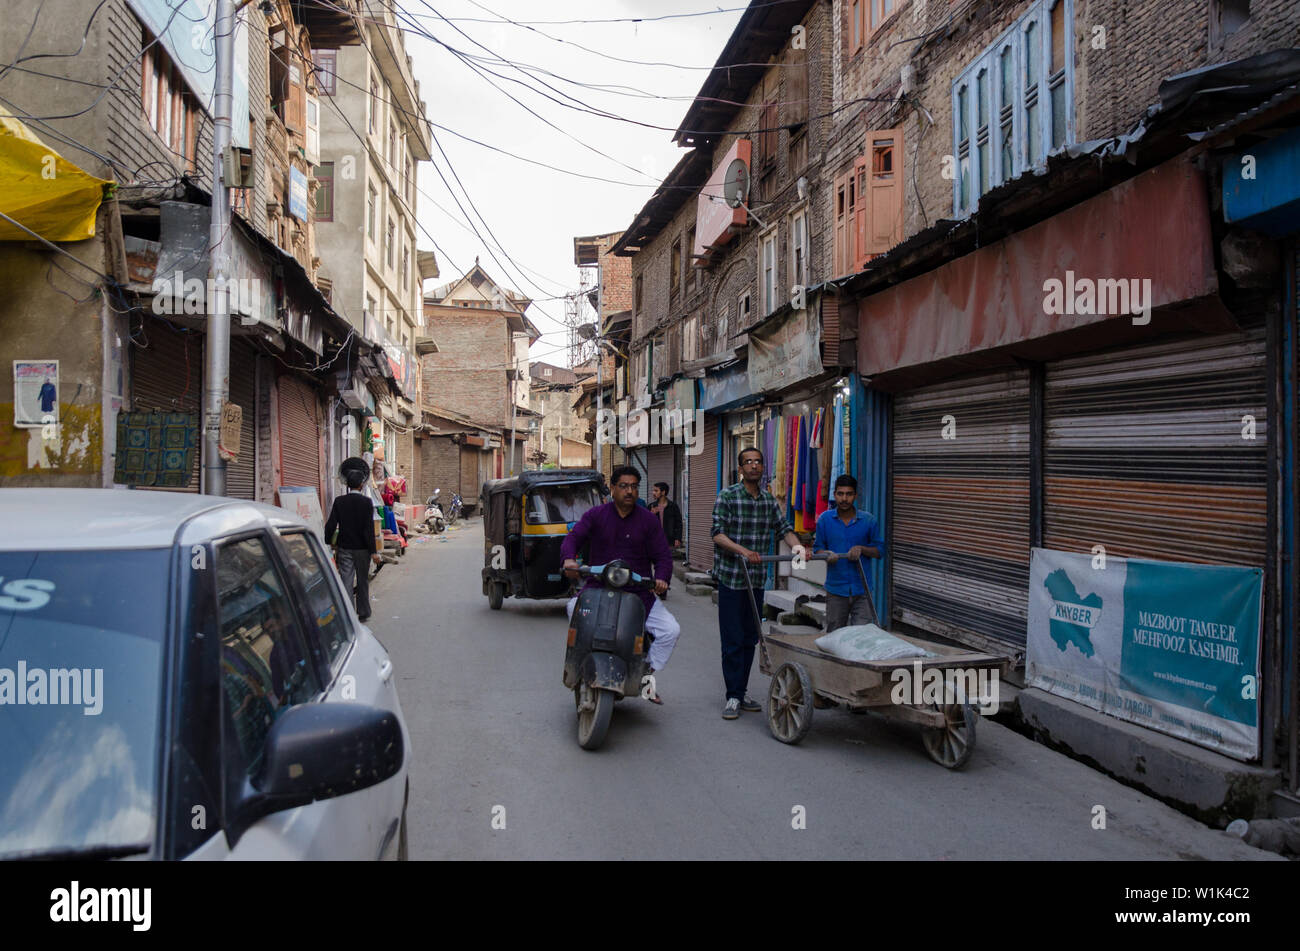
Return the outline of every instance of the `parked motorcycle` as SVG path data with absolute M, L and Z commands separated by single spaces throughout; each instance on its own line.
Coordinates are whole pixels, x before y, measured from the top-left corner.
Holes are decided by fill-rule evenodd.
M 645 608 L 635 589 L 654 582 L 635 573 L 620 559 L 601 566 L 581 566 L 577 573 L 584 578 L 598 577 L 601 586 L 586 588 L 579 594 L 570 623 L 563 676 L 563 684 L 574 692 L 578 724 L 578 743 L 583 749 L 595 750 L 604 742 L 611 720 L 615 701 L 629 695 L 649 696 L 654 687 L 649 678 L 648 651 L 652 636 L 644 630 Z
M 438 499 L 441 489 L 435 489 L 433 494 L 428 498 L 424 518 L 425 527 L 431 532 L 437 534 L 445 530 L 447 522 Z
M 447 525 L 454 525 L 461 516 L 463 504 L 461 496 L 457 493 L 453 493 L 447 518 Z

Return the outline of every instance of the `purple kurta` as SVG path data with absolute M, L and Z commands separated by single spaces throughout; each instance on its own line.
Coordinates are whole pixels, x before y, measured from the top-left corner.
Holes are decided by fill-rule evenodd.
M 588 510 L 569 533 L 560 547 L 562 559 L 576 558 L 579 551 L 588 544 L 588 564 L 602 565 L 621 558 L 637 575 L 670 581 L 672 573 L 671 551 L 658 517 L 647 509 L 635 505 L 627 517 L 621 517 L 612 501 Z M 647 618 L 655 603 L 654 589 L 636 588 L 636 592 L 645 606 Z M 597 582 L 589 579 L 583 588 L 597 586 Z

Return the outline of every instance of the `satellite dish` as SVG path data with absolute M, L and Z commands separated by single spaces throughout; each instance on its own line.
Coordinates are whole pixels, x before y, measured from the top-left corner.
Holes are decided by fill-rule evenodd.
M 731 162 L 726 171 L 723 189 L 725 202 L 730 208 L 735 209 L 743 205 L 747 199 L 750 182 L 749 169 L 745 162 L 738 158 Z

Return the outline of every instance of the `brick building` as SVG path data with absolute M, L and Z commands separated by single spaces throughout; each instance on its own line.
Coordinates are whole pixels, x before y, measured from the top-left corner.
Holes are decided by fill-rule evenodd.
M 827 235 L 830 209 L 820 168 L 834 128 L 831 117 L 833 32 L 830 4 L 813 2 L 776 5 L 753 4 L 743 15 L 673 139 L 688 150 L 621 237 L 615 254 L 632 259 L 632 308 L 629 347 L 618 405 L 622 411 L 676 409 L 693 416 L 697 409 L 706 411 L 698 454 L 688 453 L 678 433 L 677 444 L 624 446 L 632 462 L 643 470 L 643 486 L 667 481 L 687 520 L 688 561 L 705 571 L 712 565 L 711 508 L 719 487 L 735 480 L 734 453 L 758 439 L 756 417 L 750 408 L 763 397 L 729 383 L 745 376 L 750 330 L 769 319 L 783 326 L 811 315 L 820 325 L 821 311 L 816 289 L 831 276 Z M 829 368 L 798 376 L 780 390 L 794 402 L 821 401 L 838 375 L 834 353 Z M 724 200 L 725 180 L 732 165 L 742 166 L 747 185 L 743 206 L 732 209 Z M 721 388 L 708 390 L 697 381 L 722 380 Z
M 476 262 L 468 273 L 424 296 L 424 333 L 437 341 L 437 352 L 420 355 L 423 422 L 416 441 L 420 460 L 415 497 L 423 502 L 438 487 L 446 503 L 452 493 L 460 493 L 467 508 L 475 507 L 483 480 L 505 476 L 511 467 L 512 431 L 516 441 L 514 467 L 521 467 L 529 420 L 526 351 L 541 335 L 525 314 L 531 300 L 496 283 Z
M 1295 434 L 1272 426 L 1288 418 L 1295 391 L 1270 357 L 1268 339 L 1285 340 L 1295 325 L 1283 287 L 1294 286 L 1294 254 L 1284 240 L 1300 228 L 1297 217 L 1263 236 L 1259 223 L 1224 210 L 1248 188 L 1239 162 L 1295 127 L 1299 63 L 1290 47 L 1300 27 L 1294 4 L 1187 0 L 1158 4 L 1072 0 L 943 3 L 836 0 L 835 128 L 824 172 L 832 197 L 831 245 L 844 337 L 856 336 L 855 470 L 870 508 L 887 522 L 888 557 L 876 567 L 880 608 L 890 624 L 1009 654 L 1033 689 L 1022 695 L 1021 708 L 1067 732 L 1078 702 L 1205 746 L 1297 782 L 1295 708 L 1284 719 L 1282 697 L 1295 681 L 1295 582 L 1280 570 L 1292 555 L 1272 527 L 1297 521 L 1270 458 L 1285 458 Z M 1258 573 L 1263 610 L 1244 675 L 1263 679 L 1257 728 L 1226 717 L 1185 726 L 1210 707 L 1125 673 L 1129 702 L 1156 696 L 1157 717 L 1071 691 L 1043 651 L 1032 566 L 1100 552 L 1108 557 L 1223 566 Z M 1073 745 L 1121 776 L 1140 775 L 1104 731 Z M 1170 799 L 1185 793 L 1171 774 L 1135 780 Z M 1243 419 L 1271 426 L 1243 438 Z M 1235 673 L 1197 668 L 1205 682 Z M 1232 808 L 1264 809 L 1263 795 Z M 1225 758 L 1212 769 L 1247 771 Z
M 529 466 L 539 466 L 549 464 L 590 466 L 592 462 L 591 446 L 587 441 L 588 421 L 575 412 L 574 403 L 581 393 L 579 376 L 572 370 L 543 362 L 532 362 L 529 367 L 531 381 L 530 390 L 530 408 L 538 415 L 539 425 L 536 432 L 530 434 L 525 457 Z

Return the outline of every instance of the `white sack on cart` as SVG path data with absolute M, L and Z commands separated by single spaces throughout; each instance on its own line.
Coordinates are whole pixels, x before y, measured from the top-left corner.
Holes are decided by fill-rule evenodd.
M 842 627 L 815 640 L 816 645 L 822 650 L 838 658 L 855 661 L 892 660 L 901 658 L 937 656 L 932 653 L 884 630 L 875 624 L 867 624 Z

